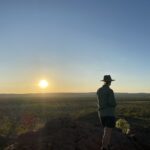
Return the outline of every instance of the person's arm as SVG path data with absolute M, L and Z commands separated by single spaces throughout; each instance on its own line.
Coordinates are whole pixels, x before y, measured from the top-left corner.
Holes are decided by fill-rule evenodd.
M 98 91 L 97 94 L 97 103 L 99 111 L 100 110 L 105 109 L 109 106 L 107 104 L 108 98 L 108 93 L 106 93 Z
M 97 96 L 97 105 L 99 111 L 100 109 L 100 101 L 99 103 L 100 99 L 100 97 L 98 89 L 96 94 Z
M 110 90 L 109 94 L 109 98 L 108 103 L 110 107 L 116 107 L 117 103 L 116 105 L 116 102 L 113 90 Z

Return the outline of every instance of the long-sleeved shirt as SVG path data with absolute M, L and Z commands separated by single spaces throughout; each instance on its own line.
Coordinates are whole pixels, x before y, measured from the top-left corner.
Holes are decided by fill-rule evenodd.
M 97 90 L 97 96 L 98 104 L 97 102 L 98 106 L 98 111 L 100 116 L 115 116 L 115 112 L 116 102 L 114 95 L 114 93 L 112 89 L 110 89 L 108 85 L 103 85 L 102 87 Z

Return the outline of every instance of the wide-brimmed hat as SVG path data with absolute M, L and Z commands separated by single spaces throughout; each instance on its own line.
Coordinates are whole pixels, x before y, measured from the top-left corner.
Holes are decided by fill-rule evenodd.
M 103 80 L 100 81 L 109 82 L 114 81 L 116 80 L 112 79 L 110 75 L 104 75 L 104 76 Z

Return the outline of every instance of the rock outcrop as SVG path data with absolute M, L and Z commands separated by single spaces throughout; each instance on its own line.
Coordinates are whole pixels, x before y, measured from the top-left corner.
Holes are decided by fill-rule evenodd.
M 25 134 L 20 135 L 12 144 L 8 146 L 5 150 L 100 150 L 101 145 L 101 141 L 103 130 L 101 127 L 97 126 L 98 127 L 91 125 L 91 124 L 79 121 L 72 120 L 68 118 L 62 118 L 58 119 L 55 119 L 50 121 L 45 124 L 45 127 L 36 132 L 29 132 Z M 137 142 L 137 140 L 135 136 L 129 136 L 131 137 L 122 134 L 122 133 L 115 129 L 113 132 L 112 139 L 112 145 L 111 149 L 114 150 L 146 150 L 150 149 L 149 145 L 141 145 L 141 144 Z

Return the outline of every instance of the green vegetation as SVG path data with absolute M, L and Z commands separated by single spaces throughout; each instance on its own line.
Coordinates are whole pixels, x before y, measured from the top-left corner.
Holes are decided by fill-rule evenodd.
M 116 112 L 117 112 L 117 116 L 122 118 L 126 118 L 130 123 L 133 127 L 136 126 L 145 128 L 149 128 L 150 126 L 150 98 L 140 99 L 128 98 L 130 99 L 122 100 L 123 99 L 118 100 L 118 104 Z
M 95 94 L 63 94 L 41 95 L 14 95 L 10 96 L 5 95 L 0 97 L 0 117 L 1 115 L 0 124 L 1 124 L 0 129 L 0 136 L 7 137 L 17 136 L 22 133 L 32 130 L 36 130 L 40 128 L 44 125 L 46 121 L 55 118 L 59 118 L 68 116 L 74 119 L 79 119 L 83 121 L 87 121 L 95 124 L 99 121 L 97 114 L 97 102 Z M 131 125 L 135 126 L 134 125 L 142 127 L 150 127 L 150 98 L 144 97 L 143 99 L 139 98 L 135 99 L 132 95 L 132 97 L 117 97 L 118 106 L 117 107 L 117 118 L 125 118 L 129 121 Z

